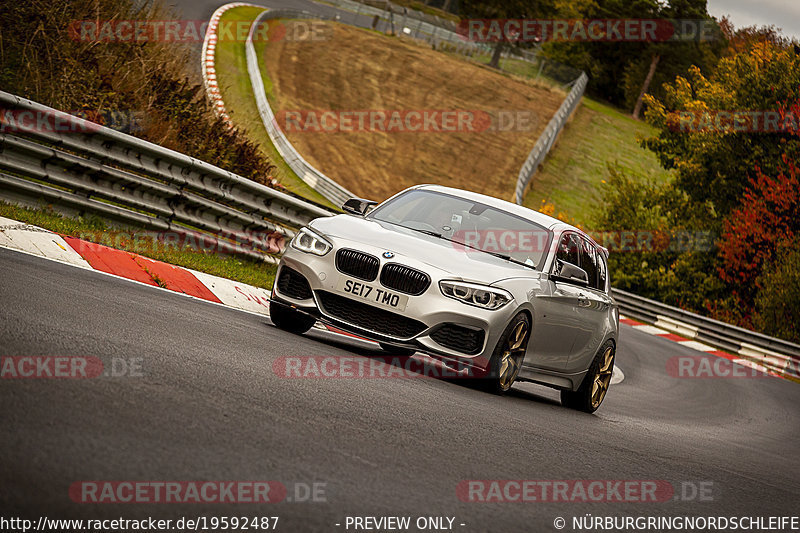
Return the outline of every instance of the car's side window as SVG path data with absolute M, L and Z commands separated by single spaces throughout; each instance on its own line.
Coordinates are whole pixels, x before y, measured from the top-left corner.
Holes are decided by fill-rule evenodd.
M 587 239 L 581 239 L 581 267 L 586 271 L 590 288 L 599 289 L 598 278 L 598 260 L 595 248 Z
M 576 266 L 580 266 L 580 244 L 576 235 L 572 234 L 567 234 L 562 237 L 557 250 L 556 258 L 558 261 L 556 262 L 554 274 L 559 275 L 559 261 L 563 263 L 570 263 Z
M 606 261 L 605 254 L 599 250 L 597 250 L 598 263 L 598 286 L 599 290 L 605 292 L 606 288 L 607 280 L 607 266 Z

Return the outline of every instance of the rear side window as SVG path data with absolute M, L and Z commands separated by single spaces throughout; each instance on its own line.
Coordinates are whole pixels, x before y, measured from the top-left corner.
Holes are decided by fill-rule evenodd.
M 598 289 L 598 260 L 595 247 L 585 239 L 581 239 L 581 262 L 580 266 L 586 271 L 590 287 L 594 289 Z
M 598 260 L 597 264 L 598 266 L 598 290 L 605 291 L 607 282 L 607 266 L 605 256 L 600 250 L 597 250 L 597 254 Z

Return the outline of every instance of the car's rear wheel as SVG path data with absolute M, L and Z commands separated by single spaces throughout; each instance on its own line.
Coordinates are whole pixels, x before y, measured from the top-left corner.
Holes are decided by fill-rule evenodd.
M 301 334 L 307 332 L 314 324 L 317 321 L 312 317 L 286 306 L 272 302 L 270 304 L 270 317 L 273 323 L 279 328 L 286 331 L 297 334 Z
M 493 352 L 489 365 L 488 377 L 483 380 L 482 385 L 490 392 L 497 394 L 503 394 L 509 390 L 518 376 L 526 351 L 531 329 L 530 319 L 526 313 L 518 313 L 504 331 Z
M 396 346 L 384 343 L 379 343 L 382 350 L 392 355 L 403 356 L 412 356 L 416 351 L 415 349 L 398 346 Z
M 613 373 L 615 354 L 615 346 L 613 341 L 608 340 L 601 348 L 592 363 L 585 377 L 577 391 L 562 390 L 561 395 L 561 401 L 564 406 L 589 413 L 596 411 L 602 403 L 608 391 Z

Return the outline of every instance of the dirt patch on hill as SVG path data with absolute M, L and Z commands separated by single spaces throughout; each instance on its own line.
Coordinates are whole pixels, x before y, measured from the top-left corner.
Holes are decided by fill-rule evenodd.
M 271 97 L 280 124 L 298 151 L 314 166 L 359 196 L 381 200 L 413 184 L 434 183 L 476 191 L 507 199 L 512 197 L 519 170 L 537 139 L 565 96 L 561 91 L 536 86 L 410 42 L 330 22 L 325 41 L 282 41 L 267 43 L 260 57 L 272 82 Z

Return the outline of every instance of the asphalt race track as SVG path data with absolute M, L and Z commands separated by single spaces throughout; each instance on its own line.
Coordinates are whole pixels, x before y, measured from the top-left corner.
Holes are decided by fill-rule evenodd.
M 784 515 L 793 513 L 800 498 L 800 468 L 797 463 L 800 386 L 777 378 L 679 379 L 666 374 L 666 362 L 671 356 L 697 354 L 679 345 L 623 326 L 617 361 L 627 377 L 613 388 L 595 416 L 562 409 L 553 390 L 522 384 L 505 397 L 493 396 L 456 382 L 437 379 L 288 379 L 277 376 L 271 366 L 279 356 L 340 355 L 370 357 L 378 352 L 322 331 L 301 338 L 278 330 L 265 318 L 5 249 L 0 249 L 1 356 L 76 355 L 140 362 L 140 375 L 86 379 L 8 379 L 0 381 L 3 451 L 0 472 L 0 497 L 4 515 L 59 518 L 126 518 L 234 515 L 279 516 L 282 531 L 341 531 L 346 516 L 455 516 L 456 531 L 550 531 L 557 515 L 567 519 L 581 515 L 709 516 Z M 83 480 L 277 480 L 288 487 L 290 500 L 296 484 L 324 483 L 324 497 L 314 503 L 236 504 L 75 504 L 68 495 L 70 484 Z M 461 501 L 455 492 L 459 482 L 472 479 L 585 480 L 666 480 L 676 487 L 676 499 L 662 503 L 566 502 L 485 503 Z M 706 488 L 704 501 L 679 487 L 697 487 L 701 481 Z
M 505 397 L 492 396 L 453 379 L 288 379 L 275 374 L 273 362 L 287 356 L 371 357 L 383 353 L 362 342 L 318 330 L 298 337 L 279 330 L 265 317 L 0 248 L 0 356 L 81 356 L 138 365 L 117 375 L 90 379 L 0 379 L 0 515 L 30 518 L 160 518 L 242 516 L 279 516 L 278 531 L 356 531 L 345 526 L 347 516 L 451 517 L 457 532 L 556 531 L 554 519 L 566 518 L 565 531 L 573 531 L 573 516 L 784 516 L 796 514 L 800 493 L 800 385 L 776 378 L 676 378 L 667 372 L 672 357 L 700 355 L 691 349 L 622 325 L 616 362 L 625 372 L 624 382 L 612 386 L 602 408 L 592 416 L 562 408 L 555 390 L 520 383 Z M 69 490 L 74 483 L 89 480 L 135 481 L 274 480 L 288 487 L 287 500 L 271 504 L 98 504 L 73 502 Z M 675 496 L 664 502 L 477 502 L 460 500 L 456 487 L 468 480 L 652 480 L 670 483 Z M 222 0 L 170 1 L 186 19 L 207 20 Z M 272 0 L 269 5 L 336 14 L 335 8 L 307 1 Z M 315 501 L 295 501 L 314 483 L 323 489 Z

